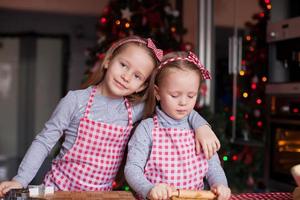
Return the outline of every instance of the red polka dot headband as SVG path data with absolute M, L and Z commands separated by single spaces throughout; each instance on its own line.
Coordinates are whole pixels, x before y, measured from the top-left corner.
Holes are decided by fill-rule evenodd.
M 153 52 L 158 60 L 161 61 L 163 57 L 163 50 L 157 48 L 153 42 L 150 38 L 146 38 L 148 39 L 145 41 L 141 39 L 135 38 L 128 38 L 130 39 L 125 39 L 125 40 L 118 43 L 115 43 L 114 49 L 115 49 L 120 46 L 126 43 L 131 42 L 136 42 L 144 44 L 153 51 Z
M 199 69 L 203 78 L 206 79 L 211 79 L 211 76 L 209 72 L 204 66 L 195 54 L 189 51 L 187 57 L 179 57 L 181 56 L 170 58 L 166 60 L 159 65 L 158 69 L 160 69 L 165 65 L 168 63 L 169 63 L 180 60 L 184 60 L 192 63 L 196 65 Z

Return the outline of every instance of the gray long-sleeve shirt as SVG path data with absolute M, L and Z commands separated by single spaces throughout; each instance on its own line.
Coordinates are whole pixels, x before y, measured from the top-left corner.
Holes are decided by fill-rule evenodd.
M 67 151 L 71 149 L 76 139 L 80 120 L 84 115 L 85 110 L 88 99 L 92 90 L 92 86 L 83 90 L 71 91 L 60 101 L 49 120 L 45 124 L 43 129 L 35 138 L 24 157 L 19 167 L 17 175 L 13 179 L 21 183 L 25 188 L 29 184 L 36 174 L 41 165 L 61 136 L 64 134 L 65 138 L 59 153 L 55 159 L 59 159 L 63 157 Z M 111 124 L 115 124 L 125 126 L 128 124 L 128 113 L 123 98 L 115 99 L 103 96 L 97 93 L 95 96 L 94 101 L 91 108 L 91 112 L 89 118 L 93 120 Z M 207 123 L 198 113 L 194 111 L 192 116 L 189 117 L 189 121 L 193 124 L 193 128 L 195 129 Z M 141 119 L 144 106 L 144 104 L 139 104 L 134 106 L 133 107 L 133 122 L 136 122 Z
M 147 161 L 150 156 L 152 145 L 152 130 L 154 126 L 152 117 L 148 119 L 143 120 L 137 127 L 132 137 L 129 142 L 128 147 L 128 152 L 127 159 L 125 167 L 125 176 L 128 183 L 133 189 L 136 192 L 146 198 L 149 192 L 154 186 L 144 175 L 144 171 Z M 210 186 L 217 184 L 222 184 L 226 186 L 228 185 L 226 177 L 223 169 L 221 166 L 218 154 L 215 154 L 208 162 L 208 171 L 206 175 L 207 180 Z M 159 126 L 169 128 L 191 129 L 190 123 L 188 121 L 189 116 L 180 120 L 173 119 L 168 116 L 157 107 L 156 109 L 157 117 L 158 115 Z

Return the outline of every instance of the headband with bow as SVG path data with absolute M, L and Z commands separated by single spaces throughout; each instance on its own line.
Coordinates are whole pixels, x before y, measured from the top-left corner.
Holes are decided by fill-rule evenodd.
M 209 72 L 204 66 L 195 54 L 190 51 L 188 52 L 188 57 L 179 57 L 181 56 L 170 58 L 166 60 L 159 65 L 158 69 L 160 69 L 165 65 L 168 63 L 173 62 L 179 60 L 185 60 L 194 64 L 198 67 L 200 71 L 203 78 L 206 79 L 211 79 L 211 76 Z
M 147 44 L 145 45 L 152 50 L 158 60 L 161 61 L 163 56 L 163 50 L 157 48 L 153 42 L 150 38 L 147 38 L 147 41 L 141 40 L 143 39 L 133 38 L 128 38 L 130 39 L 126 39 L 123 41 L 115 44 L 114 49 L 115 49 L 124 44 L 130 42 L 138 42 L 143 44 Z

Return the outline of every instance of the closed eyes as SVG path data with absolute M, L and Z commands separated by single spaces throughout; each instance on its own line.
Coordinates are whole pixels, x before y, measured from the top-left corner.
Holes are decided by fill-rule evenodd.
M 120 63 L 123 68 L 126 68 L 128 66 L 126 64 L 121 62 L 122 63 Z

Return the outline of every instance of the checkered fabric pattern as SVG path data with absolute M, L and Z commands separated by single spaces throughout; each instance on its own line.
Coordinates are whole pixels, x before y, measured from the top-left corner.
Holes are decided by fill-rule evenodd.
M 277 192 L 273 192 L 271 193 L 245 193 L 236 195 L 232 195 L 230 200 L 292 200 L 293 198 L 291 193 Z
M 129 122 L 127 127 L 103 123 L 91 120 L 88 118 L 93 101 L 97 89 L 94 87 L 91 93 L 85 112 L 84 116 L 80 121 L 76 141 L 72 148 L 66 153 L 62 159 L 53 161 L 52 168 L 46 176 L 44 181 L 46 185 L 55 185 L 58 190 L 71 191 L 108 191 L 112 189 L 112 185 L 122 160 L 125 148 L 129 138 L 130 132 L 132 128 L 132 110 L 126 98 L 125 101 L 128 111 Z
M 182 130 L 175 128 L 167 128 L 159 127 L 157 116 L 154 116 L 153 120 L 154 122 L 154 127 L 152 133 L 153 141 L 151 154 L 145 168 L 145 175 L 150 182 L 155 184 L 158 183 L 167 183 L 179 189 L 203 189 L 203 179 L 207 172 L 208 168 L 208 164 L 203 153 L 199 155 L 196 155 L 195 147 L 194 132 L 191 130 Z

